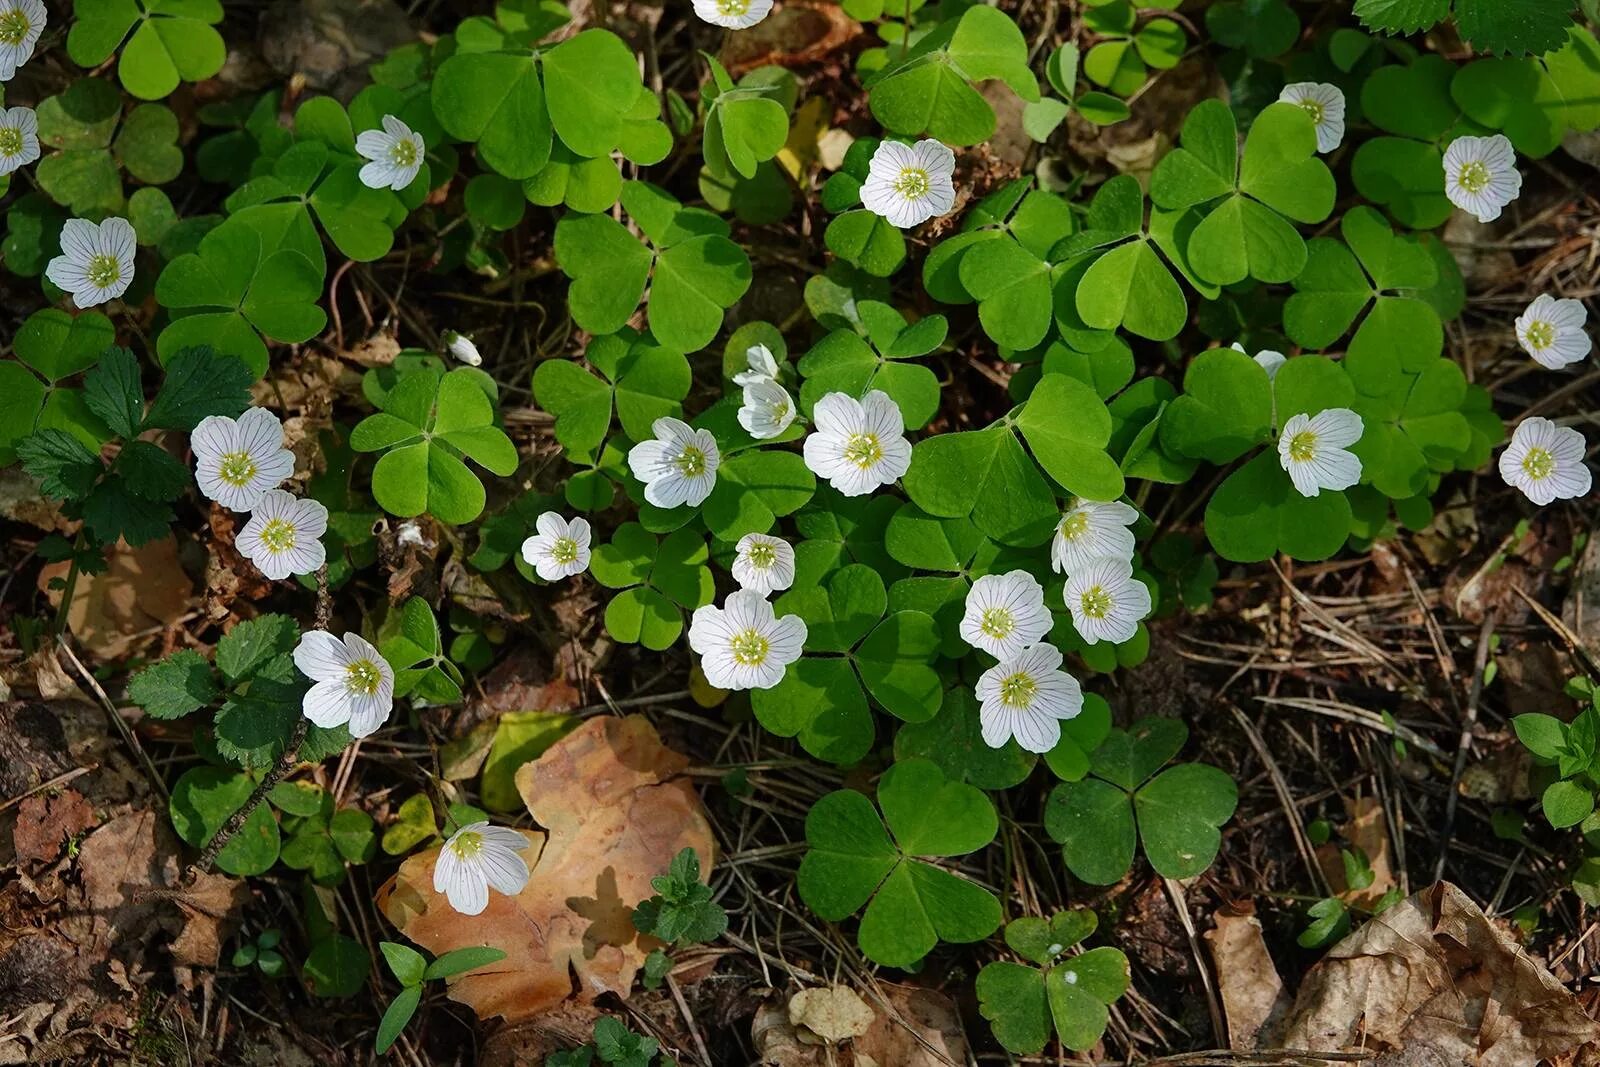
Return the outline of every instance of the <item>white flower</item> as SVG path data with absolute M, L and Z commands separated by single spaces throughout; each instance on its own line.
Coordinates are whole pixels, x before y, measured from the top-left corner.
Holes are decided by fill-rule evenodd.
M 772 689 L 782 681 L 787 665 L 800 657 L 807 634 L 806 624 L 797 614 L 776 618 L 773 608 L 758 591 L 743 589 L 729 594 L 722 609 L 706 604 L 693 613 L 689 634 L 690 647 L 702 656 L 701 667 L 708 683 L 722 690 Z
M 1519 345 L 1537 362 L 1548 369 L 1558 369 L 1586 358 L 1593 345 L 1584 328 L 1587 315 L 1585 306 L 1577 299 L 1556 299 L 1547 294 L 1540 294 L 1515 321 L 1515 330 Z
M 317 726 L 329 728 L 347 724 L 352 737 L 359 738 L 372 734 L 388 720 L 393 707 L 394 673 L 392 667 L 374 646 L 356 633 L 347 632 L 341 640 L 322 629 L 304 632 L 293 653 L 294 662 L 300 671 L 314 682 L 303 698 L 304 716 Z
M 1475 216 L 1481 224 L 1496 220 L 1505 206 L 1517 198 L 1521 191 L 1522 177 L 1515 165 L 1515 152 L 1507 136 L 1496 134 L 1488 137 L 1460 136 L 1450 143 L 1443 156 L 1446 195 L 1453 204 Z
M 236 539 L 236 548 L 254 563 L 268 579 L 282 580 L 292 574 L 304 574 L 316 571 L 325 561 L 325 550 L 320 540 L 327 527 L 328 512 L 324 505 L 314 500 L 298 498 L 283 490 L 269 489 L 261 494 L 247 523 Z
M 0 108 L 0 176 L 5 176 L 38 159 L 40 155 L 40 147 L 36 115 L 33 110 L 25 107 L 15 107 L 8 109 Z
M 789 588 L 795 578 L 795 554 L 792 546 L 780 538 L 758 533 L 748 533 L 738 541 L 734 560 L 731 566 L 732 575 L 742 588 L 766 595 Z
M 87 308 L 119 297 L 127 290 L 134 276 L 135 231 L 125 218 L 111 217 L 98 224 L 82 219 L 71 219 L 65 223 L 60 238 L 62 254 L 50 260 L 45 275 L 58 287 L 72 294 L 76 307 Z
M 744 29 L 755 25 L 766 17 L 773 7 L 773 0 L 694 0 L 693 4 L 696 15 L 704 21 L 730 29 Z
M 535 523 L 538 533 L 524 540 L 521 551 L 524 560 L 535 569 L 541 579 L 554 581 L 581 573 L 588 568 L 591 556 L 591 529 L 586 519 L 578 517 L 568 521 L 552 510 L 539 515 Z
M 294 454 L 283 447 L 283 432 L 278 417 L 266 409 L 252 406 L 236 420 L 223 416 L 208 416 L 197 425 L 191 435 L 191 447 L 196 457 L 196 481 L 205 496 L 234 511 L 251 511 L 256 507 L 263 493 L 280 485 L 294 472 Z
M 1040 640 L 1051 628 L 1052 618 L 1044 603 L 1044 589 L 1032 575 L 1021 569 L 1006 573 L 981 576 L 974 582 L 966 597 L 964 614 L 959 627 L 960 636 L 969 644 L 1001 660 L 1011 659 Z
M 1586 449 L 1585 438 L 1576 429 L 1560 427 L 1546 418 L 1532 417 L 1524 420 L 1516 427 L 1511 441 L 1499 456 L 1499 471 L 1504 481 L 1520 490 L 1537 505 L 1547 505 L 1558 499 L 1582 498 L 1590 491 L 1592 479 L 1590 471 L 1583 461 Z
M 375 189 L 388 188 L 397 191 L 404 189 L 416 178 L 425 160 L 425 146 L 423 138 L 394 115 L 384 115 L 381 121 L 382 129 L 365 130 L 357 137 L 355 146 L 358 154 L 370 161 L 361 168 L 359 176 L 364 185 Z
M 1362 475 L 1362 461 L 1346 448 L 1360 439 L 1363 433 L 1363 424 L 1359 415 L 1347 408 L 1324 409 L 1313 416 L 1302 413 L 1291 416 L 1282 427 L 1278 442 L 1280 463 L 1302 496 L 1317 497 L 1321 490 L 1344 490 L 1356 484 Z
M 1135 550 L 1136 538 L 1129 527 L 1139 520 L 1139 511 L 1121 501 L 1101 502 L 1075 498 L 1064 513 L 1051 542 L 1051 565 L 1057 573 L 1070 574 L 1099 558 L 1111 557 L 1131 560 Z
M 433 884 L 435 892 L 444 893 L 452 909 L 464 915 L 479 915 L 487 906 L 490 887 L 507 896 L 517 896 L 526 887 L 530 874 L 526 861 L 519 853 L 529 847 L 528 839 L 515 830 L 481 821 L 461 827 L 443 846 L 435 862 Z
M 1345 134 L 1345 115 L 1346 103 L 1342 91 L 1335 85 L 1325 83 L 1300 82 L 1286 85 L 1279 97 L 1280 101 L 1297 105 L 1311 117 L 1315 127 L 1318 153 L 1330 153 L 1341 144 Z
M 715 438 L 708 430 L 696 430 L 677 418 L 664 417 L 655 420 L 652 427 L 656 440 L 638 443 L 628 452 L 627 463 L 632 474 L 645 484 L 644 496 L 647 502 L 658 507 L 671 508 L 686 504 L 697 507 L 709 495 L 715 484 L 720 457 Z
M 1060 739 L 1060 721 L 1076 717 L 1082 711 L 1083 699 L 1079 682 L 1060 669 L 1063 661 L 1062 654 L 1050 644 L 1036 644 L 984 672 L 976 686 L 976 694 L 981 703 L 980 722 L 983 739 L 991 748 L 1001 748 L 1013 736 L 1025 751 L 1044 754 L 1053 749 Z
M 748 369 L 733 376 L 733 381 L 736 385 L 745 386 L 759 382 L 776 380 L 779 373 L 779 366 L 772 352 L 765 345 L 757 344 L 747 348 L 746 358 Z
M 1079 635 L 1089 644 L 1104 640 L 1114 643 L 1126 642 L 1135 636 L 1139 622 L 1150 613 L 1152 606 L 1150 592 L 1143 583 L 1133 578 L 1131 561 L 1120 558 L 1104 558 L 1093 561 L 1069 577 L 1064 592 L 1065 601 Z
M 795 406 L 788 391 L 771 378 L 748 383 L 743 386 L 743 402 L 737 413 L 738 423 L 756 440 L 767 440 L 784 432 L 796 418 Z
M 888 140 L 881 142 L 871 159 L 869 176 L 861 190 L 861 199 L 865 208 L 883 217 L 898 228 L 908 228 L 934 217 L 944 215 L 953 208 L 955 196 L 952 178 L 956 157 L 951 149 L 937 140 L 924 139 L 911 146 Z
M 9 81 L 16 75 L 17 69 L 29 60 L 46 24 L 47 12 L 42 0 L 0 0 L 0 82 Z
M 442 333 L 441 338 L 449 354 L 462 363 L 474 367 L 480 366 L 482 362 L 481 354 L 471 339 L 452 330 L 446 330 Z
M 1273 350 L 1263 350 L 1256 353 L 1252 358 L 1267 374 L 1269 382 L 1273 382 L 1279 369 L 1287 362 L 1287 358 L 1283 353 Z M 1234 350 L 1248 354 L 1242 344 L 1235 342 L 1230 346 Z
M 897 404 L 886 394 L 874 389 L 861 402 L 839 391 L 822 396 L 813 409 L 814 430 L 804 441 L 803 452 L 806 465 L 815 474 L 828 480 L 832 487 L 847 497 L 867 494 L 880 485 L 891 483 L 903 476 L 910 466 L 911 446 L 904 436 L 904 422 Z

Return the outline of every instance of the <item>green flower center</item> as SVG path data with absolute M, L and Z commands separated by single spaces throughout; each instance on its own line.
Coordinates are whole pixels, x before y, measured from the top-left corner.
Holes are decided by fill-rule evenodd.
M 884 453 L 877 436 L 870 433 L 853 433 L 847 438 L 844 450 L 844 458 L 863 470 L 870 468 L 882 460 Z
M 1535 480 L 1543 480 L 1555 472 L 1556 463 L 1551 452 L 1543 448 L 1535 447 L 1530 449 L 1521 461 L 1521 467 L 1526 474 Z
M 1009 636 L 1016 628 L 1015 619 L 1010 611 L 1002 607 L 990 607 L 981 613 L 979 623 L 980 631 L 991 638 L 1002 640 Z
M 474 831 L 457 834 L 451 841 L 449 846 L 459 859 L 468 860 L 475 858 L 484 848 L 484 839 L 481 833 Z
M 1008 676 L 1001 681 L 999 688 L 1000 699 L 1006 706 L 1014 708 L 1028 708 L 1036 696 L 1038 688 L 1037 681 L 1028 673 L 1019 671 Z
M 1113 600 L 1111 596 L 1102 586 L 1096 585 L 1082 593 L 1080 598 L 1082 614 L 1088 618 L 1099 620 L 1108 616 L 1113 606 Z
M 1089 525 L 1089 518 L 1087 514 L 1082 512 L 1074 512 L 1064 517 L 1060 525 L 1059 531 L 1062 538 L 1067 541 L 1075 541 L 1081 537 L 1087 532 Z
M 362 659 L 346 666 L 346 687 L 350 692 L 367 696 L 376 694 L 382 681 L 382 675 L 377 665 L 370 659 Z
M 785 399 L 778 399 L 769 403 L 768 408 L 770 418 L 774 421 L 781 421 L 788 413 L 790 409 L 789 402 Z
M 218 475 L 225 482 L 236 487 L 246 486 L 258 474 L 258 467 L 248 452 L 239 451 L 225 454 L 219 466 Z
M 764 662 L 770 650 L 770 641 L 755 629 L 747 629 L 730 638 L 729 647 L 735 661 L 743 666 L 758 666 Z
M 119 280 L 122 272 L 118 259 L 114 255 L 100 254 L 91 257 L 85 273 L 90 281 L 95 287 L 103 289 L 108 288 Z
M 1314 99 L 1304 99 L 1298 102 L 1299 107 L 1308 114 L 1315 125 L 1321 125 L 1325 116 L 1325 109 L 1322 103 Z
M 693 446 L 685 446 L 674 461 L 674 465 L 681 475 L 688 477 L 696 477 L 702 475 L 706 469 L 706 454 L 700 449 Z
M 777 553 L 773 545 L 765 542 L 756 542 L 750 548 L 747 555 L 747 560 L 749 564 L 758 569 L 763 570 L 768 569 L 776 563 Z
M 15 127 L 0 127 L 0 156 L 10 157 L 21 154 L 24 138 L 21 130 Z
M 397 167 L 410 167 L 416 164 L 418 155 L 415 143 L 408 138 L 403 138 L 394 144 L 390 152 L 391 160 Z
M 743 16 L 748 12 L 751 0 L 718 0 L 717 11 L 724 16 Z
M 555 540 L 550 549 L 550 556 L 556 562 L 562 564 L 569 564 L 575 562 L 578 556 L 579 549 L 575 539 L 568 537 L 563 537 Z
M 1289 446 L 1289 454 L 1291 459 L 1297 462 L 1306 462 L 1314 459 L 1316 453 L 1317 435 L 1313 432 L 1306 429 L 1292 436 Z
M 1476 194 L 1483 192 L 1489 185 L 1491 181 L 1491 175 L 1487 166 L 1480 161 L 1471 161 L 1462 165 L 1458 173 L 1458 183 L 1462 188 L 1471 193 Z
M 271 553 L 278 554 L 293 549 L 296 543 L 296 531 L 293 524 L 281 518 L 273 518 L 266 523 L 261 533 L 261 541 Z
M 921 168 L 907 168 L 902 170 L 893 183 L 893 188 L 907 200 L 916 201 L 929 193 L 931 184 L 928 172 Z
M 17 8 L 0 14 L 0 44 L 15 46 L 21 44 L 29 32 L 31 25 L 26 14 Z
M 1529 346 L 1535 349 L 1542 350 L 1553 345 L 1556 339 L 1556 329 L 1550 322 L 1539 320 L 1534 322 L 1528 327 L 1526 339 Z

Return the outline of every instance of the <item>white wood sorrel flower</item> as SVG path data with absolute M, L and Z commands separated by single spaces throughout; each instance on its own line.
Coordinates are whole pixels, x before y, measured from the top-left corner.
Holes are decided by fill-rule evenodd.
M 196 482 L 205 496 L 234 511 L 252 511 L 266 491 L 277 488 L 294 472 L 294 454 L 283 447 L 283 431 L 278 417 L 267 409 L 252 406 L 236 420 L 223 416 L 208 416 L 197 425 L 191 435 L 191 446 L 196 458 Z
M 1346 103 L 1344 95 L 1338 87 L 1329 83 L 1297 82 L 1285 86 L 1278 100 L 1298 106 L 1310 116 L 1315 128 L 1318 152 L 1325 154 L 1338 148 L 1345 135 L 1345 119 Z
M 24 107 L 14 107 L 8 109 L 0 108 L 0 176 L 7 175 L 38 159 L 40 155 L 37 120 L 34 110 Z
M 651 427 L 657 439 L 636 444 L 628 453 L 627 464 L 632 474 L 645 484 L 644 496 L 647 502 L 659 507 L 672 508 L 685 504 L 696 507 L 705 500 L 715 485 L 720 456 L 715 439 L 708 430 L 693 428 L 677 418 L 664 417 L 655 420 Z
M 1280 463 L 1301 495 L 1314 498 L 1323 490 L 1344 490 L 1356 484 L 1362 475 L 1362 461 L 1346 448 L 1360 439 L 1363 432 L 1363 424 L 1359 415 L 1347 408 L 1325 409 L 1313 416 L 1302 413 L 1291 416 L 1283 425 L 1278 442 Z
M 342 640 L 325 631 L 312 630 L 303 633 L 293 653 L 296 667 L 314 683 L 303 699 L 303 714 L 315 725 L 326 728 L 347 725 L 352 736 L 358 738 L 372 734 L 388 720 L 393 707 L 394 673 L 392 667 L 373 645 L 356 633 L 347 632 Z
M 1455 206 L 1470 213 L 1481 223 L 1495 221 L 1508 204 L 1518 198 L 1523 179 L 1515 164 L 1515 153 L 1511 143 L 1504 135 L 1496 134 L 1488 137 L 1462 136 L 1451 142 L 1443 157 L 1446 196 Z
M 725 690 L 769 689 L 781 683 L 788 665 L 800 657 L 807 634 L 806 624 L 798 615 L 775 616 L 774 609 L 758 591 L 743 589 L 729 594 L 722 608 L 706 604 L 693 613 L 689 634 L 690 647 L 702 656 L 701 667 L 709 684 Z
M 773 0 L 694 0 L 693 7 L 697 16 L 706 22 L 730 29 L 744 29 L 755 25 L 763 20 L 770 12 L 773 6 Z
M 1052 617 L 1045 606 L 1043 588 L 1031 574 L 1021 569 L 1006 573 L 981 576 L 974 582 L 966 597 L 964 615 L 959 627 L 960 636 L 969 644 L 1001 660 L 1013 658 L 1041 639 L 1051 629 Z
M 588 568 L 591 557 L 591 527 L 585 518 L 577 517 L 569 521 L 553 511 L 546 511 L 536 518 L 537 533 L 524 540 L 521 550 L 524 559 L 544 581 L 555 581 L 584 572 Z
M 760 344 L 749 346 L 746 353 L 747 370 L 734 375 L 732 379 L 735 385 L 746 386 L 759 382 L 772 381 L 777 379 L 779 372 L 778 362 L 768 347 Z
M 759 533 L 749 533 L 740 538 L 736 546 L 736 553 L 730 569 L 733 577 L 742 588 L 766 595 L 789 588 L 795 578 L 795 553 L 791 545 L 779 538 Z
M 29 60 L 47 22 L 47 11 L 41 0 L 0 0 L 0 82 L 11 81 L 19 68 Z
M 384 115 L 381 121 L 382 128 L 362 131 L 357 138 L 355 146 L 357 153 L 369 161 L 360 169 L 359 176 L 364 185 L 376 189 L 387 188 L 397 191 L 404 189 L 415 179 L 425 160 L 425 145 L 422 137 L 394 115 Z
M 1283 353 L 1273 350 L 1261 350 L 1253 355 L 1253 359 L 1266 373 L 1270 382 L 1274 381 L 1278 370 L 1287 362 L 1287 358 Z M 1231 348 L 1242 353 L 1249 354 L 1241 343 L 1233 342 Z
M 1121 501 L 1101 502 L 1075 498 L 1064 513 L 1051 542 L 1051 567 L 1058 573 L 1070 575 L 1096 559 L 1111 557 L 1131 560 L 1135 552 L 1136 538 L 1129 527 L 1139 519 L 1139 511 Z
M 937 140 L 924 139 L 911 146 L 888 140 L 881 142 L 871 159 L 869 175 L 861 190 L 862 205 L 902 230 L 949 212 L 954 205 L 955 196 L 952 178 L 955 162 L 953 150 Z
M 75 306 L 84 309 L 119 297 L 126 291 L 134 277 L 135 231 L 125 218 L 111 217 L 98 224 L 82 219 L 68 219 L 62 230 L 60 240 L 62 254 L 50 260 L 45 271 L 49 280 L 72 295 Z
M 1131 561 L 1120 558 L 1104 558 L 1093 561 L 1070 576 L 1064 589 L 1064 598 L 1076 629 L 1085 642 L 1092 644 L 1103 640 L 1113 643 L 1125 642 L 1135 636 L 1139 624 L 1152 610 L 1149 588 L 1133 577 Z
M 449 354 L 463 364 L 474 367 L 480 366 L 482 362 L 481 354 L 471 339 L 453 330 L 446 330 L 441 333 L 441 338 Z
M 873 389 L 861 402 L 839 391 L 823 396 L 813 408 L 813 432 L 804 440 L 803 453 L 807 467 L 845 496 L 859 496 L 900 479 L 910 467 L 911 447 L 905 437 L 903 417 L 896 403 L 885 393 Z
M 1515 320 L 1515 331 L 1519 344 L 1528 355 L 1547 369 L 1559 369 L 1582 360 L 1590 353 L 1592 342 L 1584 329 L 1588 312 L 1580 300 L 1572 299 L 1557 299 L 1542 293 L 1530 303 L 1522 315 Z
M 326 532 L 328 513 L 324 505 L 314 500 L 298 498 L 280 489 L 268 489 L 260 495 L 249 520 L 234 542 L 238 550 L 253 562 L 268 579 L 281 580 L 292 574 L 313 573 L 325 563 L 325 549 L 319 538 Z
M 515 830 L 481 821 L 461 827 L 443 846 L 435 862 L 433 886 L 436 892 L 444 893 L 452 909 L 461 914 L 478 915 L 487 907 L 490 887 L 507 896 L 516 896 L 525 888 L 530 876 L 529 868 L 520 853 L 529 847 L 528 839 Z
M 1045 753 L 1053 749 L 1060 739 L 1060 721 L 1075 718 L 1082 711 L 1083 699 L 1080 683 L 1061 669 L 1063 657 L 1059 650 L 1048 644 L 1035 644 L 980 675 L 975 691 L 980 703 L 980 727 L 985 744 L 998 749 L 1013 737 L 1024 750 L 1035 753 Z
M 795 405 L 788 391 L 774 380 L 768 378 L 747 383 L 743 387 L 743 402 L 737 413 L 737 422 L 756 440 L 768 440 L 781 434 L 794 422 L 796 415 Z
M 1587 495 L 1591 489 L 1592 474 L 1583 461 L 1587 443 L 1580 432 L 1572 428 L 1560 427 L 1550 420 L 1542 417 L 1530 417 L 1518 424 L 1510 442 L 1500 455 L 1498 465 L 1502 480 L 1522 491 L 1534 504 L 1547 505 L 1558 499 L 1575 499 Z

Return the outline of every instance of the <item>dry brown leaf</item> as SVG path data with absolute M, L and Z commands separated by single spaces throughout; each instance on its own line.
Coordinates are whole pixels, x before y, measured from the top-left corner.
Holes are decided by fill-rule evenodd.
M 876 1013 L 851 988 L 836 985 L 802 990 L 789 999 L 788 1018 L 802 1044 L 836 1044 L 865 1034 L 876 1018 Z
M 1214 916 L 1215 928 L 1203 934 L 1211 955 L 1226 1019 L 1230 1049 L 1250 1052 L 1258 1047 L 1259 1033 L 1288 1008 L 1288 1000 L 1280 978 L 1266 946 L 1261 925 L 1251 901 L 1218 908 Z
M 169 948 L 174 961 L 178 966 L 214 968 L 219 961 L 223 944 L 237 926 L 237 916 L 250 899 L 250 890 L 243 880 L 211 873 L 196 875 L 195 880 L 172 898 L 182 911 L 185 921 L 181 931 Z
M 109 553 L 107 571 L 97 575 L 79 574 L 67 615 L 68 627 L 86 649 L 101 659 L 119 659 L 152 634 L 175 625 L 189 609 L 194 586 L 179 562 L 176 540 L 170 536 L 133 549 L 120 542 Z M 39 588 L 57 605 L 62 592 L 50 588 L 51 579 L 66 576 L 67 562 L 47 565 L 39 576 Z
M 1523 1067 L 1593 1047 L 1600 1038 L 1600 1025 L 1588 1016 L 1573 996 L 1453 884 L 1437 883 L 1376 916 L 1331 949 L 1306 975 L 1284 1031 L 1282 1046 L 1319 1052 L 1404 1050 L 1408 1062 L 1493 1067 Z
M 431 886 L 438 848 L 410 857 L 378 895 L 379 907 L 405 935 L 435 955 L 468 945 L 492 945 L 508 953 L 504 961 L 451 981 L 450 998 L 473 1007 L 480 1017 L 502 1016 L 512 1023 L 531 1019 L 575 995 L 586 1001 L 608 991 L 626 997 L 649 950 L 632 926 L 631 908 L 652 894 L 650 883 L 682 848 L 693 847 L 708 870 L 714 857 L 714 840 L 692 783 L 680 776 L 687 758 L 663 746 L 654 728 L 642 716 L 592 718 L 516 773 L 516 785 L 534 819 L 549 831 L 525 830 L 532 877 L 516 899 L 491 892 L 488 908 L 478 916 L 458 915 Z
M 41 793 L 26 797 L 19 806 L 13 838 L 18 864 L 45 866 L 55 861 L 68 840 L 97 824 L 92 805 L 82 794 L 71 788 L 65 788 L 53 796 Z
M 736 76 L 756 67 L 767 65 L 791 67 L 820 61 L 862 32 L 860 25 L 834 3 L 809 4 L 791 1 L 753 27 L 739 33 L 729 35 L 719 57 L 726 68 Z
M 968 1061 L 968 1046 L 956 1004 L 943 994 L 916 986 L 879 983 L 875 988 L 884 1000 L 884 1010 L 877 1011 L 870 1027 L 847 1044 L 836 1048 L 807 1043 L 803 1034 L 790 1021 L 790 1010 L 782 995 L 767 1001 L 757 1012 L 752 1022 L 752 1038 L 764 1067 L 959 1067 Z
M 1587 543 L 1571 573 L 1571 583 L 1562 611 L 1562 621 L 1583 644 L 1591 656 L 1600 661 L 1600 527 L 1590 531 Z
M 1391 862 L 1387 823 L 1382 805 L 1374 797 L 1346 798 L 1345 807 L 1348 818 L 1342 829 L 1342 836 L 1366 856 L 1373 875 L 1372 883 L 1362 890 L 1352 890 L 1347 887 L 1340 847 L 1332 842 L 1316 848 L 1316 858 L 1330 885 L 1341 899 L 1368 911 L 1396 885 Z

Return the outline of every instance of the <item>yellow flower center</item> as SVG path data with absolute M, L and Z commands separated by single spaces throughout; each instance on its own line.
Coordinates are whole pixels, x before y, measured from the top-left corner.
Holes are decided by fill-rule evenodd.
M 13 9 L 0 14 L 0 44 L 15 46 L 21 44 L 27 36 L 31 26 L 27 16 L 21 9 Z
M 1015 619 L 1010 611 L 1002 607 L 990 607 L 981 613 L 979 623 L 980 631 L 991 638 L 1002 640 L 1009 636 L 1015 629 Z
M 1291 438 L 1289 446 L 1289 454 L 1291 459 L 1297 462 L 1305 462 L 1313 460 L 1316 454 L 1317 436 L 1313 431 L 1305 430 L 1296 434 Z
M 847 438 L 844 450 L 844 458 L 864 470 L 873 466 L 883 459 L 884 453 L 877 436 L 870 433 L 853 433 Z
M 761 570 L 769 569 L 775 564 L 777 557 L 776 549 L 772 544 L 765 542 L 754 542 L 747 553 L 747 560 L 750 565 Z
M 893 183 L 893 188 L 907 200 L 915 201 L 928 194 L 931 186 L 930 177 L 927 171 L 921 168 L 904 168 Z
M 403 168 L 414 166 L 417 162 L 417 151 L 415 143 L 408 138 L 404 138 L 394 143 L 390 151 L 391 160 L 395 165 Z
M 1479 161 L 1471 161 L 1462 165 L 1458 173 L 1458 184 L 1469 193 L 1477 194 L 1483 192 L 1489 185 L 1491 181 L 1491 175 L 1487 165 Z
M 1543 448 L 1535 447 L 1529 449 L 1521 462 L 1522 469 L 1528 476 L 1535 480 L 1543 480 L 1554 473 L 1556 466 L 1556 462 L 1551 452 Z
M 706 454 L 700 449 L 693 446 L 685 446 L 674 461 L 674 465 L 681 475 L 688 477 L 696 477 L 702 475 L 706 468 Z
M 219 466 L 218 475 L 225 482 L 236 487 L 246 486 L 258 474 L 258 467 L 248 452 L 238 451 L 225 454 Z
M 1110 594 L 1099 584 L 1082 593 L 1080 599 L 1082 614 L 1091 619 L 1102 619 L 1109 615 L 1113 605 L 1113 600 Z
M 381 671 L 371 659 L 363 659 L 347 665 L 345 683 L 348 690 L 353 693 L 368 696 L 374 695 L 379 689 L 382 679 Z
M 0 156 L 9 157 L 21 154 L 24 138 L 21 130 L 15 127 L 0 127 Z
M 475 858 L 484 848 L 484 839 L 481 833 L 474 831 L 457 834 L 451 841 L 449 846 L 459 859 L 468 860 Z
M 1089 525 L 1089 518 L 1087 514 L 1082 512 L 1075 512 L 1065 516 L 1060 525 L 1059 531 L 1062 538 L 1067 541 L 1075 541 L 1081 537 L 1087 532 Z
M 1321 125 L 1324 120 L 1325 109 L 1322 103 L 1314 99 L 1307 98 L 1298 101 L 1298 106 L 1307 113 L 1315 125 Z
M 775 422 L 780 421 L 787 415 L 790 409 L 789 402 L 785 399 L 778 399 L 770 402 L 768 406 L 769 414 L 770 418 Z
M 556 562 L 562 564 L 568 564 L 576 561 L 579 550 L 576 541 L 569 537 L 563 537 L 555 540 L 550 549 L 550 556 Z
M 1018 672 L 1008 676 L 1001 681 L 999 688 L 1000 699 L 1006 706 L 1014 708 L 1026 708 L 1030 706 L 1037 693 L 1038 686 L 1036 680 L 1027 672 Z
M 90 282 L 98 288 L 105 289 L 116 283 L 121 278 L 121 268 L 116 256 L 99 253 L 91 258 L 86 269 L 86 274 Z
M 281 518 L 273 518 L 266 523 L 260 535 L 263 545 L 275 555 L 293 549 L 296 543 L 296 531 L 293 524 Z
M 743 16 L 748 12 L 751 0 L 718 0 L 717 10 L 722 16 Z
M 742 666 L 758 666 L 764 662 L 770 650 L 770 643 L 767 638 L 754 629 L 747 629 L 731 637 L 729 645 L 734 660 Z
M 1529 346 L 1538 350 L 1543 350 L 1553 345 L 1556 339 L 1556 329 L 1552 323 L 1538 319 L 1528 327 L 1526 333 L 1526 339 Z

